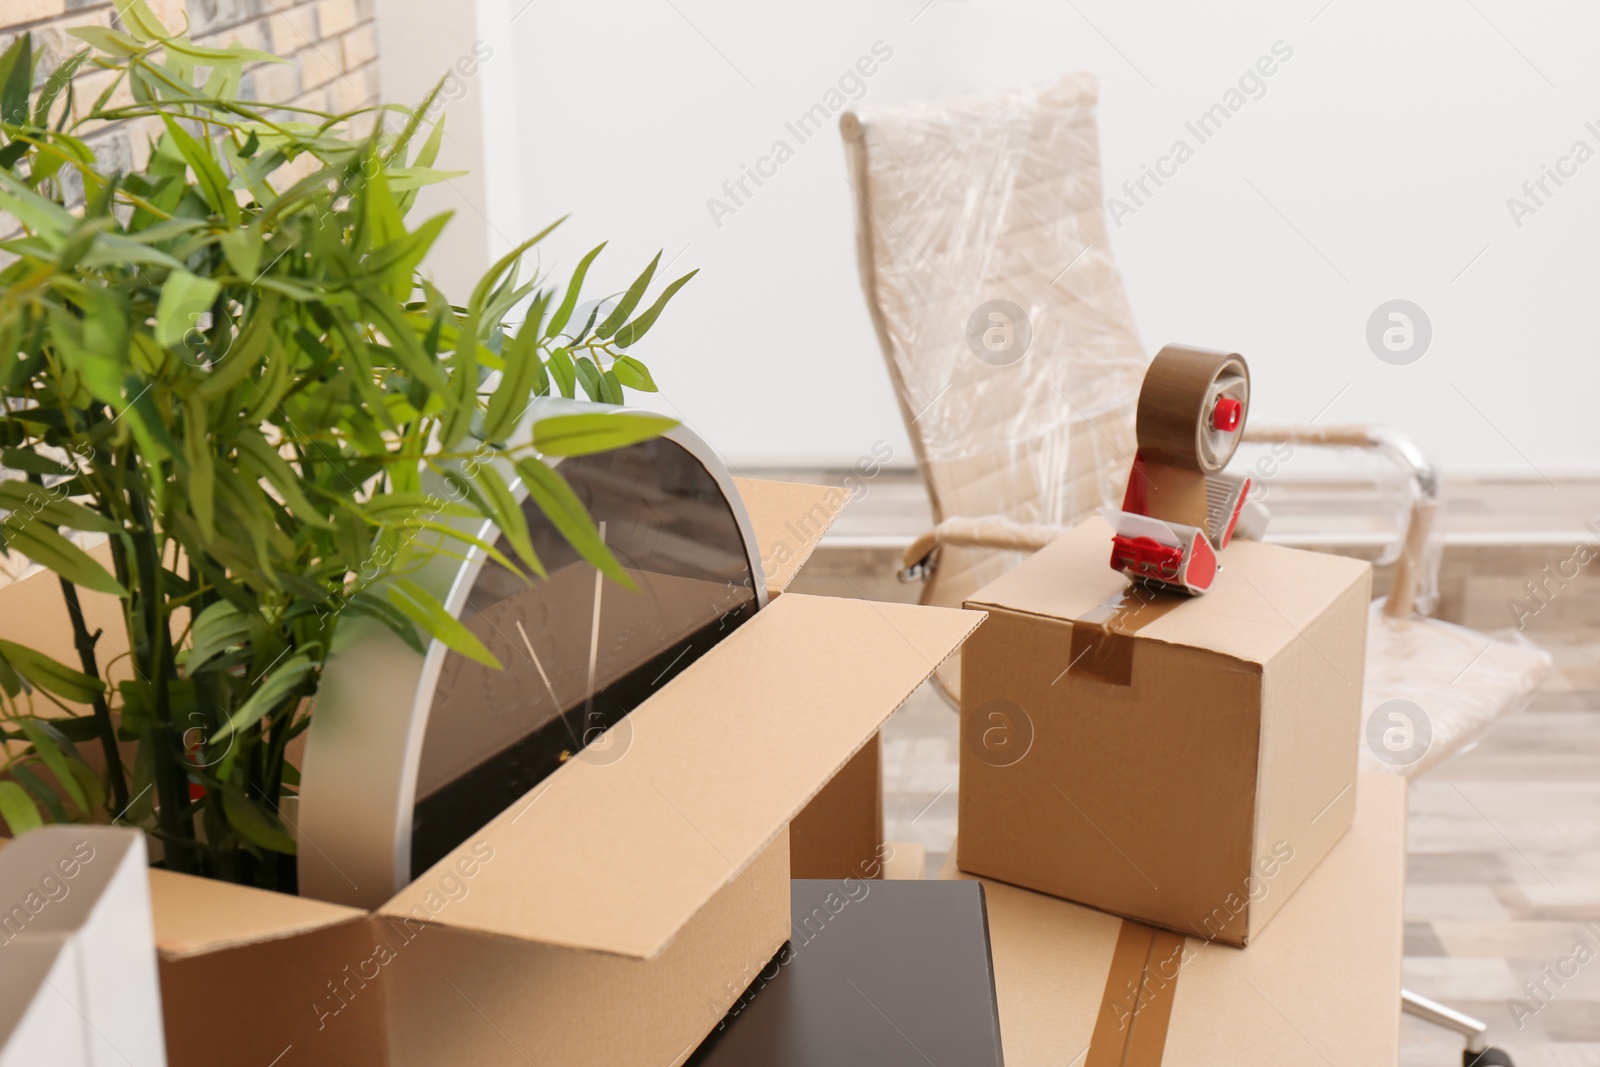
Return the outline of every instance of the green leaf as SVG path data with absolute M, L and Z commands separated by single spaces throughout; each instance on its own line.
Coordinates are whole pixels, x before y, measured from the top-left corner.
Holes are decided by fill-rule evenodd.
M 69 581 L 86 588 L 120 597 L 128 597 L 128 592 L 104 567 L 58 532 L 39 522 L 29 522 L 16 529 L 5 528 L 3 540 L 5 544 Z
M 440 516 L 471 517 L 474 513 L 472 509 L 419 491 L 383 493 L 359 505 L 358 511 L 375 524 L 404 526 L 409 522 L 420 522 Z
M 651 327 L 672 297 L 691 279 L 698 273 L 698 268 L 672 282 L 646 311 L 616 332 L 616 345 L 626 348 L 642 338 Z M 605 333 L 601 331 L 600 336 L 604 337 Z
M 87 704 L 105 692 L 104 682 L 61 664 L 43 653 L 8 641 L 0 640 L 0 653 L 18 673 L 32 685 L 71 702 Z
M 628 289 L 612 312 L 596 329 L 596 337 L 604 339 L 609 337 L 626 322 L 646 291 L 662 254 L 658 252 L 647 267 Z
M 677 420 L 658 416 L 619 412 L 589 412 L 579 414 L 550 416 L 538 421 L 533 428 L 533 441 L 536 449 L 545 455 L 574 456 L 609 451 L 653 438 L 678 425 Z
M 624 356 L 614 362 L 611 369 L 621 384 L 640 391 L 657 392 L 657 387 L 647 367 L 633 357 Z
M 65 823 L 71 821 L 69 814 L 62 803 L 59 791 L 50 787 L 27 766 L 19 763 L 12 763 L 9 768 L 10 775 L 26 789 L 36 803 L 43 805 L 52 820 L 58 823 Z
M 466 657 L 497 670 L 503 669 L 501 663 L 463 623 L 445 610 L 437 599 L 409 579 L 398 578 L 392 580 L 388 592 L 390 602 L 437 640 Z
M 71 36 L 84 41 L 100 51 L 119 58 L 126 58 L 139 53 L 143 48 L 139 41 L 131 36 L 106 27 L 94 26 L 81 26 L 68 29 L 67 33 Z M 104 105 L 105 99 L 109 99 L 109 87 L 102 100 L 98 101 L 92 111 L 99 111 Z
M 3 817 L 13 838 L 43 825 L 36 805 L 23 787 L 12 781 L 0 780 L 0 817 Z
M 123 529 L 119 523 L 81 504 L 65 499 L 55 499 L 51 490 L 30 483 L 12 479 L 0 482 L 0 509 L 8 509 L 14 514 L 30 515 L 52 525 L 93 532 L 115 533 Z
M 248 842 L 268 851 L 291 855 L 296 854 L 296 842 L 284 829 L 276 814 L 269 812 L 233 787 L 225 786 L 221 789 L 223 811 L 229 825 Z
M 283 703 L 315 669 L 315 664 L 307 653 L 300 653 L 272 668 L 255 682 L 253 690 L 244 703 L 236 709 L 208 743 L 215 745 L 235 734 L 246 730 Z
M 510 488 L 497 470 L 486 462 L 478 466 L 475 480 L 491 509 L 491 516 L 523 562 L 537 574 L 543 577 L 545 570 L 534 549 L 523 509 Z
M 500 383 L 491 397 L 483 424 L 482 435 L 485 440 L 496 442 L 505 441 L 526 409 L 540 376 L 541 364 L 537 349 L 537 338 L 545 296 L 541 296 L 535 303 L 528 319 L 504 350 L 503 359 L 505 366 Z
M 218 601 L 208 607 L 195 617 L 191 633 L 191 645 L 185 655 L 186 673 L 191 676 L 208 661 L 231 647 L 245 645 L 250 637 L 251 617 L 246 615 L 236 606 L 226 601 Z
M 92 53 L 90 49 L 83 49 L 63 61 L 49 76 L 41 89 L 35 102 L 32 125 L 42 128 L 48 126 L 50 111 L 77 71 Z
M 230 230 L 222 235 L 219 242 L 229 265 L 246 281 L 254 281 L 259 274 L 264 244 L 261 235 L 252 228 Z
M 0 452 L 0 463 L 14 470 L 45 476 L 73 476 L 77 471 L 55 460 L 32 451 L 23 449 L 6 449 Z
M 0 58 L 0 121 L 17 126 L 26 124 L 28 113 L 28 95 L 33 81 L 34 65 L 31 34 L 22 32 Z
M 601 540 L 598 531 L 579 498 L 558 472 L 538 459 L 529 458 L 515 464 L 529 492 L 529 497 L 568 543 L 585 559 L 606 575 L 629 589 L 637 589 L 636 584 Z
M 210 435 L 207 429 L 204 407 L 197 403 L 184 404 L 183 417 L 185 432 L 183 447 L 185 461 L 188 467 L 186 483 L 189 502 L 202 536 L 207 543 L 216 538 L 216 481 L 215 462 Z
M 212 279 L 199 277 L 185 270 L 177 270 L 170 273 L 162 288 L 156 310 L 155 342 L 163 348 L 171 348 L 180 345 L 191 330 L 197 330 L 200 316 L 210 311 L 220 291 L 220 284 Z
M 281 495 L 293 514 L 306 523 L 324 529 L 332 529 L 328 521 L 303 493 L 299 475 L 259 433 L 245 433 L 239 437 L 237 443 L 241 456 L 254 471 L 266 479 Z
M 603 242 L 583 257 L 574 272 L 562 300 L 545 331 L 546 339 L 555 338 L 567 324 L 577 303 L 585 276 L 592 262 L 607 244 Z
M 4 656 L 0 653 L 0 690 L 4 691 L 7 696 L 14 698 L 20 694 L 24 685 L 21 679 Z
M 63 207 L 41 196 L 14 177 L 8 170 L 0 169 L 0 210 L 13 215 L 31 231 L 53 242 L 63 242 L 77 225 L 78 220 Z
M 568 349 L 564 347 L 557 347 L 551 350 L 548 364 L 550 373 L 564 397 L 571 398 L 575 397 L 576 377 L 576 369 Z
M 162 115 L 168 135 L 195 174 L 198 186 L 205 201 L 216 212 L 221 213 L 231 226 L 239 226 L 240 211 L 237 199 L 229 185 L 228 180 L 214 156 L 214 147 L 209 140 L 203 142 L 193 137 L 170 115 Z
M 600 402 L 606 399 L 603 395 L 601 384 L 602 373 L 596 363 L 587 356 L 580 356 L 575 361 L 574 368 L 579 383 L 590 400 Z
M 68 751 L 72 751 L 72 746 L 55 737 L 37 719 L 23 718 L 17 724 L 34 747 L 35 751 L 79 810 L 87 815 L 92 807 L 89 798 L 72 771 Z
M 133 35 L 143 42 L 150 42 L 171 38 L 171 33 L 148 6 L 145 0 L 115 0 L 115 4 L 123 23 Z

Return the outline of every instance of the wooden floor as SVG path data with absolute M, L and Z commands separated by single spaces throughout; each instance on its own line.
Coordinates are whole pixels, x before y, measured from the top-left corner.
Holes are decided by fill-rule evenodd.
M 1475 1015 L 1490 1025 L 1492 1041 L 1512 1052 L 1521 1067 L 1600 1067 L 1600 577 L 1586 574 L 1564 587 L 1524 632 L 1555 655 L 1557 673 L 1528 710 L 1502 722 L 1484 741 L 1411 785 L 1404 984 L 1410 989 Z M 1512 622 L 1505 602 L 1576 541 L 1595 541 L 1582 524 L 1600 513 L 1600 484 L 1552 487 L 1479 483 L 1458 488 L 1450 527 L 1441 615 L 1488 631 Z M 937 869 L 956 832 L 957 717 L 931 686 L 923 686 L 885 726 L 886 831 L 891 839 L 920 842 L 929 851 L 929 870 Z M 797 585 L 812 591 L 906 600 L 914 592 L 885 578 L 896 551 L 927 521 L 926 503 L 914 481 L 890 475 L 849 511 Z M 1460 1039 L 1409 1018 L 1402 1023 L 1404 1065 L 1459 1065 Z

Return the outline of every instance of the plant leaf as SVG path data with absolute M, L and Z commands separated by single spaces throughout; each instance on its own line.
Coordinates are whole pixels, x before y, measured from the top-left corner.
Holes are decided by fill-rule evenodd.
M 129 595 L 126 589 L 98 562 L 58 532 L 39 522 L 29 522 L 16 529 L 4 529 L 3 543 L 73 583 L 86 588 L 124 598 Z
M 4 818 L 13 838 L 43 825 L 36 805 L 25 789 L 14 781 L 0 780 L 0 817 Z
M 624 570 L 601 540 L 597 529 L 578 496 L 557 471 L 538 459 L 530 458 L 517 462 L 517 469 L 528 489 L 529 497 L 568 543 L 585 559 L 606 575 L 629 589 L 637 588 L 631 576 Z
M 497 670 L 502 669 L 502 664 L 465 625 L 445 610 L 434 597 L 410 580 L 401 578 L 391 580 L 388 596 L 390 602 L 432 636 L 448 647 L 468 658 Z
M 479 464 L 475 479 L 491 509 L 491 516 L 519 556 L 537 575 L 544 576 L 545 570 L 534 549 L 523 508 L 499 472 L 488 463 Z
M 296 842 L 285 830 L 275 814 L 270 814 L 235 788 L 224 786 L 221 791 L 223 811 L 229 825 L 247 841 L 263 849 L 273 852 L 292 855 L 296 853 Z
M 38 720 L 23 717 L 17 724 L 34 747 L 35 751 L 79 810 L 87 816 L 92 806 L 88 797 L 72 771 L 68 752 L 73 751 L 70 743 L 52 736 Z
M 175 270 L 170 273 L 162 288 L 156 311 L 155 342 L 163 348 L 171 348 L 180 344 L 189 331 L 196 330 L 200 316 L 210 311 L 220 291 L 220 284 L 212 279 L 199 277 L 185 270 Z
M 86 704 L 106 691 L 102 681 L 59 663 L 45 654 L 8 641 L 0 640 L 0 652 L 17 672 L 32 685 L 72 702 Z
M 9 509 L 13 514 L 23 512 L 52 525 L 85 531 L 111 533 L 119 532 L 122 528 L 119 523 L 81 504 L 65 499 L 55 499 L 51 496 L 52 490 L 15 479 L 0 481 L 0 509 Z
M 237 708 L 208 743 L 215 744 L 249 728 L 283 702 L 314 669 L 315 665 L 307 653 L 300 653 L 270 669 L 262 679 L 258 679 L 252 692 L 243 704 Z
M 584 256 L 575 269 L 562 300 L 545 331 L 545 338 L 550 339 L 558 335 L 567 324 L 577 303 L 585 276 L 592 262 L 605 247 L 607 243 L 603 242 Z
M 596 329 L 596 338 L 605 339 L 609 337 L 626 322 L 646 291 L 660 260 L 661 252 L 658 252 L 646 269 L 635 279 L 611 313 Z
M 191 646 L 187 651 L 185 661 L 186 673 L 191 676 L 208 661 L 232 646 L 245 644 L 249 640 L 251 619 L 229 601 L 218 601 L 208 607 L 195 617 L 191 632 Z
M 635 358 L 624 356 L 614 362 L 611 370 L 622 385 L 641 391 L 657 393 L 658 389 L 647 367 Z
M 659 416 L 620 412 L 594 412 L 578 414 L 550 416 L 538 421 L 533 428 L 533 439 L 536 450 L 547 455 L 574 456 L 609 451 L 652 438 L 678 425 L 677 420 Z
M 619 347 L 626 348 L 642 338 L 651 327 L 672 297 L 691 279 L 699 272 L 698 268 L 672 282 L 645 312 L 618 330 L 616 334 L 616 343 Z

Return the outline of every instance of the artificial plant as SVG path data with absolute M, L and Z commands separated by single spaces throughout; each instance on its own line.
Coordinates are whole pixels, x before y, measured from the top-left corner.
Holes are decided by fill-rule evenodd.
M 512 490 L 483 457 L 508 453 L 538 506 L 583 556 L 619 575 L 576 495 L 541 457 L 607 450 L 659 433 L 670 421 L 609 411 L 545 418 L 525 441 L 509 439 L 532 397 L 553 392 L 621 403 L 624 388 L 655 390 L 646 367 L 623 351 L 648 331 L 685 276 L 640 311 L 660 255 L 612 305 L 574 316 L 592 250 L 561 289 L 520 277 L 519 259 L 544 233 L 506 254 L 456 306 L 418 272 L 449 216 L 406 224 L 420 186 L 452 177 L 434 168 L 444 125 L 425 123 L 429 105 L 334 114 L 240 99 L 244 66 L 275 58 L 247 48 L 202 48 L 161 24 L 142 0 L 117 0 L 120 27 L 71 30 L 89 46 L 36 83 L 34 46 L 25 34 L 0 58 L 0 211 L 22 227 L 0 250 L 0 501 L 2 544 L 54 571 L 74 623 L 78 662 L 60 663 L 16 641 L 0 641 L 5 760 L 0 767 L 0 813 L 14 834 L 45 820 L 109 820 L 146 829 L 170 869 L 282 889 L 297 841 L 281 810 L 298 781 L 289 744 L 307 727 L 320 667 L 345 612 L 377 617 L 420 649 L 430 637 L 488 663 L 491 653 L 404 574 L 430 552 L 481 550 L 533 580 L 543 573 Z M 156 128 L 147 164 L 124 174 L 99 167 L 85 132 L 139 119 Z M 511 560 L 488 543 L 463 544 L 443 519 L 463 511 L 492 518 L 514 548 Z M 87 630 L 79 602 L 92 594 L 119 598 L 126 643 Z M 114 72 L 114 82 L 84 107 L 72 76 L 92 66 Z M 73 531 L 106 535 L 110 555 L 86 553 Z M 423 492 L 427 468 L 452 478 L 446 496 Z M 363 113 L 371 133 L 352 132 Z

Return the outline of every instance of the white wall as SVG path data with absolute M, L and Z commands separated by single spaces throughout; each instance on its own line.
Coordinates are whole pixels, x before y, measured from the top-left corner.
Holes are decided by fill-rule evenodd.
M 1591 298 L 1600 282 L 1600 160 L 1588 162 L 1518 227 L 1506 201 L 1580 140 L 1600 152 L 1600 72 L 1591 60 L 1600 12 L 1575 2 L 1518 5 L 1506 0 L 1315 0 L 1213 4 L 1074 0 L 824 0 L 785 6 L 717 0 L 510 0 L 509 31 L 486 66 L 513 69 L 515 127 L 490 128 L 495 151 L 520 148 L 520 227 L 526 232 L 567 211 L 574 216 L 544 248 L 544 265 L 563 275 L 587 246 L 612 238 L 595 285 L 619 289 L 659 246 L 676 273 L 702 269 L 641 349 L 673 407 L 738 464 L 852 463 L 884 438 L 905 463 L 911 457 L 858 287 L 842 148 L 835 128 L 810 140 L 733 215 L 714 221 L 706 201 L 786 133 L 783 125 L 815 102 L 880 39 L 894 54 L 867 83 L 862 108 L 1022 83 L 1084 68 L 1098 75 L 1107 193 L 1186 138 L 1197 151 L 1169 182 L 1110 230 L 1147 349 L 1175 339 L 1244 351 L 1256 375 L 1256 419 L 1325 421 L 1386 421 L 1409 428 L 1451 471 L 1537 478 L 1600 468 L 1591 397 L 1600 383 Z M 1411 299 L 1431 317 L 1434 337 L 1427 355 L 1409 367 L 1380 363 L 1364 339 L 1369 314 L 1390 298 Z M 1201 145 L 1184 128 L 1280 40 L 1294 53 L 1213 139 Z

